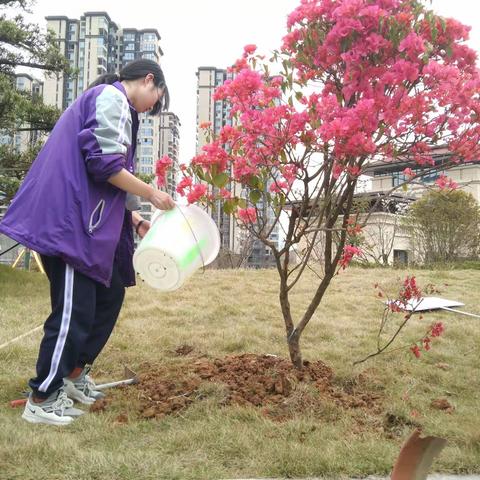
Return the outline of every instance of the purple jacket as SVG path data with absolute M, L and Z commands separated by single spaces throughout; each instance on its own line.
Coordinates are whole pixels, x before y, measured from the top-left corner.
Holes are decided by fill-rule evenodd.
M 126 286 L 135 285 L 135 276 L 132 265 L 133 239 L 131 213 L 125 209 L 126 193 L 109 183 L 107 179 L 124 168 L 133 173 L 138 121 L 138 115 L 127 99 L 125 90 L 120 82 L 110 85 L 99 85 L 83 93 L 61 116 L 28 173 L 0 224 L 0 232 L 41 254 L 60 257 L 76 270 L 105 285 L 110 286 L 114 257 Z

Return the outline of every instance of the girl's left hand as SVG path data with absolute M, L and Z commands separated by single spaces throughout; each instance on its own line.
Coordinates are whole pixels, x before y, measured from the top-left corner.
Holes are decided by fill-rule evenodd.
M 140 238 L 143 238 L 149 230 L 151 225 L 151 224 L 149 221 L 145 220 L 144 219 L 138 230 L 138 234 Z

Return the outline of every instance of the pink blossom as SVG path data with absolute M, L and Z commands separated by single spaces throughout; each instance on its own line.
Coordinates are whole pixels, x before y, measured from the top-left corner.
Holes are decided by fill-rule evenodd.
M 416 282 L 416 276 L 407 276 L 403 282 L 403 286 L 400 292 L 399 297 L 399 301 L 405 305 L 412 299 L 419 299 L 422 295 L 422 293 Z
M 217 88 L 214 97 L 215 100 L 225 99 L 232 96 L 235 100 L 249 102 L 253 99 L 253 96 L 263 87 L 262 77 L 259 73 L 248 68 L 243 68 L 233 80 L 227 81 L 221 86 Z
M 458 184 L 454 181 L 446 176 L 445 174 L 441 174 L 437 180 L 436 179 L 435 183 L 441 190 L 443 190 L 447 189 L 454 190 L 458 188 Z
M 157 182 L 157 186 L 160 187 L 164 186 L 166 181 L 166 174 L 169 168 L 173 165 L 173 161 L 166 155 L 156 161 L 156 170 Z
M 270 192 L 275 193 L 279 193 L 288 190 L 289 186 L 289 184 L 285 181 L 276 181 L 271 184 L 269 188 Z
M 224 188 L 221 188 L 220 191 L 220 196 L 224 199 L 230 199 L 231 197 L 231 192 L 228 190 Z
M 207 185 L 205 184 L 196 184 L 194 185 L 193 185 L 190 191 L 187 196 L 187 200 L 189 204 L 195 203 L 196 202 L 203 196 L 204 196 L 207 191 Z
M 248 64 L 246 59 L 247 58 L 243 57 L 239 59 L 238 59 L 232 67 L 227 68 L 227 71 L 230 73 L 235 72 L 235 73 L 240 71 L 246 68 L 248 68 Z
M 210 171 L 214 165 L 217 173 L 223 172 L 227 167 L 229 159 L 229 155 L 225 149 L 221 145 L 217 140 L 213 142 L 202 147 L 202 153 L 198 155 L 192 159 L 191 164 L 196 166 L 200 166 L 204 168 L 205 171 Z
M 221 130 L 219 134 L 219 143 L 222 144 L 233 143 L 239 139 L 240 138 L 240 134 L 239 130 L 230 125 L 225 125 Z
M 253 44 L 249 44 L 244 47 L 244 56 L 253 55 L 257 49 L 257 46 Z
M 281 170 L 282 173 L 286 181 L 289 185 L 292 185 L 296 178 L 298 168 L 297 166 L 292 164 L 289 164 L 284 166 Z
M 193 181 L 191 177 L 183 177 L 181 181 L 177 183 L 176 190 L 180 195 L 185 196 L 185 189 L 191 187 L 193 183 Z
M 416 358 L 420 358 L 421 354 L 420 348 L 416 345 L 415 345 L 411 347 L 411 351 Z
M 403 174 L 408 177 L 410 177 L 410 178 L 415 176 L 415 174 L 413 170 L 410 168 L 408 167 L 403 170 Z
M 338 179 L 343 172 L 344 170 L 344 166 L 341 164 L 340 163 L 336 162 L 333 167 L 333 170 L 332 175 L 334 179 Z
M 357 177 L 361 174 L 361 170 L 359 166 L 357 165 L 353 165 L 355 166 L 348 166 L 346 169 L 349 174 L 353 177 Z
M 444 332 L 444 326 L 442 322 L 437 322 L 432 325 L 430 333 L 432 337 L 437 337 L 441 336 Z
M 410 32 L 400 43 L 398 49 L 401 52 L 405 52 L 408 58 L 412 60 L 417 58 L 420 55 L 424 53 L 425 49 L 424 41 L 419 35 L 414 32 Z
M 282 77 L 277 75 L 277 76 L 272 77 L 270 80 L 270 84 L 275 87 L 279 87 L 281 86 L 283 82 L 283 78 Z
M 340 268 L 344 269 L 349 265 L 355 255 L 361 255 L 362 252 L 360 248 L 356 246 L 352 245 L 345 245 L 344 247 L 342 256 L 339 262 Z
M 248 207 L 250 208 L 238 208 L 237 210 L 237 214 L 239 218 L 243 223 L 247 224 L 256 222 L 257 218 L 256 209 L 252 207 Z

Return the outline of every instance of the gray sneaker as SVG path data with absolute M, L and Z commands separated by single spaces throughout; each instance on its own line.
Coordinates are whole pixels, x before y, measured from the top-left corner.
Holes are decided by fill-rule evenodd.
M 104 393 L 95 390 L 95 384 L 88 374 L 91 368 L 86 366 L 80 375 L 74 379 L 64 378 L 65 391 L 66 391 L 68 397 L 83 404 L 90 405 L 94 403 L 98 399 L 106 397 Z
M 40 423 L 54 425 L 68 425 L 77 417 L 85 413 L 81 410 L 77 409 L 73 407 L 73 401 L 69 399 L 63 389 L 60 389 L 53 393 L 41 403 L 34 403 L 32 400 L 32 394 L 30 394 L 23 413 L 22 418 L 31 423 Z

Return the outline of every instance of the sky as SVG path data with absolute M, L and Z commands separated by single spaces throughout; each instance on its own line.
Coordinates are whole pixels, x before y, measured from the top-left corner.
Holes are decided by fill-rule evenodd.
M 242 55 L 244 45 L 257 44 L 259 52 L 267 53 L 280 46 L 282 37 L 286 32 L 286 17 L 299 4 L 301 0 L 148 0 L 129 1 L 125 0 L 84 0 L 75 2 L 62 0 L 36 0 L 29 18 L 40 25 L 45 25 L 44 16 L 61 15 L 78 19 L 86 11 L 106 11 L 114 22 L 124 28 L 157 28 L 161 37 L 161 47 L 164 53 L 161 63 L 171 95 L 170 110 L 177 114 L 182 124 L 180 132 L 180 163 L 188 163 L 195 153 L 196 117 L 196 72 L 199 66 L 214 66 L 218 68 L 226 68 Z M 472 27 L 470 46 L 480 52 L 480 3 L 475 0 L 432 0 L 432 8 L 441 15 L 455 18 Z

